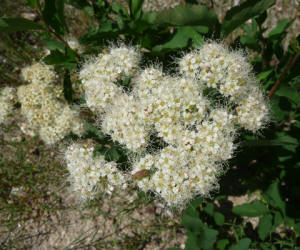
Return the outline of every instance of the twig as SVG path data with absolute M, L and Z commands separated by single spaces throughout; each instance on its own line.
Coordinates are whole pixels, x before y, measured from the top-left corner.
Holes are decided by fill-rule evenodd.
M 275 84 L 270 91 L 267 97 L 268 99 L 274 94 L 278 87 L 281 81 L 285 76 L 290 69 L 292 67 L 299 57 L 300 54 L 296 54 L 289 62 L 287 66 L 280 76 L 277 80 Z

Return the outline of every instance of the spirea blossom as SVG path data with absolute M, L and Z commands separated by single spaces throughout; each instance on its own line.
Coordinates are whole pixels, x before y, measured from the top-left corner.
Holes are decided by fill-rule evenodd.
M 133 180 L 141 190 L 154 192 L 170 206 L 183 206 L 196 195 L 209 196 L 211 192 L 218 187 L 217 181 L 224 168 L 226 161 L 233 157 L 236 146 L 234 142 L 239 129 L 243 128 L 255 132 L 264 126 L 268 120 L 268 106 L 263 93 L 258 86 L 249 63 L 241 52 L 231 51 L 221 44 L 215 43 L 205 43 L 201 48 L 193 50 L 178 60 L 180 73 L 175 75 L 166 74 L 158 67 L 153 66 L 139 69 L 140 54 L 135 49 L 128 47 L 113 48 L 84 64 L 80 72 L 80 76 L 84 89 L 88 107 L 99 115 L 99 129 L 110 136 L 113 141 L 121 144 L 135 154 L 130 172 Z M 116 84 L 127 76 L 131 77 L 132 87 L 130 91 Z M 216 89 L 223 99 L 217 101 L 211 96 L 204 93 L 211 88 Z M 82 171 L 89 167 L 82 165 Z M 99 179 L 100 174 L 93 174 Z
M 0 124 L 3 123 L 5 123 L 9 115 L 12 114 L 13 110 L 13 105 L 16 94 L 16 90 L 14 88 L 10 87 L 6 87 L 2 89 L 0 89 Z
M 73 190 L 78 193 L 83 200 L 89 199 L 94 197 L 98 192 L 102 192 L 106 193 L 111 194 L 115 187 L 122 188 L 126 188 L 127 178 L 123 173 L 119 171 L 115 162 L 106 162 L 103 156 L 93 156 L 94 151 L 94 147 L 90 145 L 81 143 L 74 143 L 70 145 L 65 153 L 65 159 L 67 166 L 67 168 L 70 173 L 70 177 L 69 179 L 72 185 Z
M 57 77 L 52 67 L 41 63 L 37 63 L 31 66 L 27 67 L 22 71 L 24 79 L 30 83 L 30 84 L 20 86 L 17 91 L 18 98 L 21 104 L 21 112 L 26 118 L 31 127 L 37 131 L 43 141 L 47 144 L 53 144 L 71 132 L 80 136 L 84 131 L 84 127 L 83 123 L 79 117 L 79 113 L 75 109 L 71 109 L 64 98 L 62 86 L 57 85 L 53 82 Z
M 223 96 L 228 97 L 233 104 L 238 106 L 236 112 L 237 120 L 240 126 L 253 132 L 258 131 L 268 120 L 268 105 L 262 92 L 259 88 L 256 80 L 252 72 L 252 68 L 246 57 L 240 51 L 231 51 L 223 45 L 215 42 L 204 44 L 201 48 L 192 51 L 184 56 L 179 62 L 179 67 L 182 74 L 197 79 L 200 85 L 217 89 Z
M 124 79 L 124 77 L 132 75 L 136 72 L 140 58 L 140 54 L 134 48 L 120 47 L 112 47 L 109 52 L 101 54 L 84 64 L 80 72 L 80 76 L 85 92 L 85 98 L 88 106 L 92 111 L 101 112 L 114 100 L 116 100 L 118 95 L 122 92 L 122 89 L 115 84 L 118 79 Z

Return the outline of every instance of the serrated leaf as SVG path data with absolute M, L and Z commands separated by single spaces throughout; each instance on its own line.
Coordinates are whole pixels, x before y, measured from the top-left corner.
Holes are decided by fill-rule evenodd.
M 283 19 L 279 21 L 275 28 L 270 31 L 267 38 L 270 40 L 276 39 L 282 35 L 288 28 L 293 22 L 293 20 L 289 19 Z
M 267 214 L 260 218 L 258 226 L 258 234 L 260 239 L 263 240 L 265 239 L 267 235 L 271 232 L 272 227 L 272 223 L 273 217 L 271 214 Z
M 232 8 L 227 12 L 221 27 L 222 32 L 227 36 L 230 33 L 248 20 L 263 13 L 264 12 L 275 3 L 275 0 L 247 0 L 247 1 L 239 5 Z
M 213 216 L 214 218 L 215 223 L 219 226 L 222 226 L 224 224 L 225 220 L 225 219 L 224 215 L 218 212 L 215 212 Z
M 188 231 L 187 230 L 187 234 L 186 232 L 187 239 L 185 243 L 185 250 L 192 250 L 199 249 L 198 243 L 198 239 L 197 235 Z
M 205 228 L 203 232 L 198 236 L 199 240 L 198 242 L 199 242 L 198 246 L 202 249 L 211 249 L 216 241 L 218 233 L 218 231 L 209 228 Z
M 244 204 L 233 207 L 232 211 L 233 213 L 241 216 L 256 217 L 264 214 L 268 212 L 269 211 L 267 207 L 262 202 L 258 200 L 255 200 L 250 203 L 246 204 Z
M 236 244 L 229 247 L 229 250 L 245 250 L 249 249 L 251 242 L 252 241 L 248 238 L 244 238 L 242 239 Z
M 4 32 L 6 33 L 10 33 L 20 31 L 37 30 L 41 30 L 45 28 L 41 25 L 32 21 L 22 18 L 0 18 L 0 33 Z
M 203 26 L 212 27 L 218 24 L 217 16 L 214 10 L 201 5 L 188 5 L 182 6 L 178 6 L 174 8 L 153 13 L 154 12 L 145 14 L 144 19 L 145 20 L 151 23 L 162 24 L 166 24 L 180 26 L 190 26 L 199 25 Z
M 285 203 L 281 197 L 279 190 L 279 181 L 275 181 L 275 182 L 271 184 L 268 188 L 262 195 L 263 197 L 271 206 L 279 208 L 283 211 L 285 210 Z
M 227 245 L 229 244 L 229 240 L 227 239 L 221 239 L 223 240 L 219 240 L 217 243 L 217 246 L 219 250 L 225 250 Z
M 187 229 L 192 232 L 198 232 L 203 228 L 203 224 L 200 218 L 196 217 L 188 211 L 186 213 L 186 210 L 182 216 L 181 221 L 182 219 L 182 225 Z

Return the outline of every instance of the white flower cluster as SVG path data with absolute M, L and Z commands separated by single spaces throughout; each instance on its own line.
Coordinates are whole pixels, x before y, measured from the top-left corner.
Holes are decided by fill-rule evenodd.
M 84 131 L 84 126 L 82 121 L 80 120 L 78 111 L 71 109 L 64 98 L 63 93 L 63 88 L 59 85 L 55 85 L 54 81 L 57 77 L 52 67 L 41 63 L 37 63 L 23 69 L 22 74 L 25 80 L 31 84 L 20 86 L 17 91 L 18 97 L 21 104 L 21 112 L 26 118 L 32 128 L 38 131 L 41 138 L 47 144 L 53 144 L 71 132 L 80 136 Z
M 6 87 L 0 90 L 0 124 L 3 123 L 5 123 L 9 115 L 12 114 L 13 110 L 13 101 L 16 95 L 16 92 L 14 88 L 10 87 Z
M 80 72 L 80 78 L 82 82 L 85 93 L 85 98 L 88 106 L 92 111 L 99 112 L 103 112 L 112 101 L 116 99 L 119 94 L 122 93 L 122 89 L 115 84 L 117 80 L 125 77 L 132 74 L 136 71 L 138 63 L 140 59 L 140 55 L 135 49 L 131 48 L 120 47 L 120 48 L 115 47 L 110 49 L 109 53 L 104 54 L 100 54 L 95 58 L 92 59 L 84 65 Z
M 65 153 L 65 160 L 67 164 L 67 168 L 70 173 L 70 181 L 72 185 L 73 190 L 78 193 L 83 200 L 92 198 L 100 191 L 111 194 L 115 187 L 122 187 L 124 190 L 127 186 L 127 180 L 126 176 L 117 169 L 117 164 L 114 162 L 106 162 L 103 156 L 93 156 L 94 151 L 94 147 L 86 144 L 73 143 L 75 144 L 70 145 Z
M 97 57 L 84 65 L 80 73 L 84 88 L 88 106 L 100 115 L 100 127 L 104 133 L 109 134 L 113 140 L 123 144 L 137 155 L 133 163 L 131 174 L 141 189 L 145 191 L 151 190 L 164 199 L 169 206 L 179 206 L 184 204 L 196 195 L 208 196 L 210 192 L 217 187 L 217 179 L 226 161 L 232 157 L 235 149 L 234 141 L 238 125 L 255 132 L 267 122 L 268 108 L 266 102 L 251 73 L 251 66 L 244 58 L 241 53 L 233 52 L 216 43 L 210 43 L 184 56 L 179 62 L 181 75 L 177 76 L 166 75 L 157 67 L 150 67 L 143 70 L 138 70 L 139 54 L 136 50 L 127 47 L 113 48 L 106 54 Z M 208 87 L 217 88 L 224 97 L 230 99 L 229 103 L 213 107 L 210 100 L 202 92 Z M 131 92 L 126 91 L 121 87 L 116 85 L 117 81 L 125 77 L 130 75 L 133 83 Z M 161 148 L 153 153 L 152 148 Z
M 240 52 L 231 51 L 223 46 L 222 44 L 214 43 L 206 43 L 199 49 L 186 54 L 179 62 L 180 70 L 184 75 L 197 79 L 201 85 L 218 89 L 220 93 L 226 97 L 229 97 L 231 102 L 239 107 L 236 109 L 237 120 L 241 126 L 253 132 L 257 131 L 268 121 L 268 105 L 261 91 L 258 87 L 256 80 L 251 72 L 252 68 L 244 55 Z

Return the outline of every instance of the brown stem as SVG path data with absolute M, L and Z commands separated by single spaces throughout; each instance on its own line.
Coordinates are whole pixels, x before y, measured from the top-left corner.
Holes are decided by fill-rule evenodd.
M 282 80 L 290 69 L 292 67 L 299 57 L 300 54 L 296 54 L 289 62 L 287 66 L 275 83 L 275 84 L 270 91 L 267 97 L 268 98 L 269 98 L 274 94 Z

